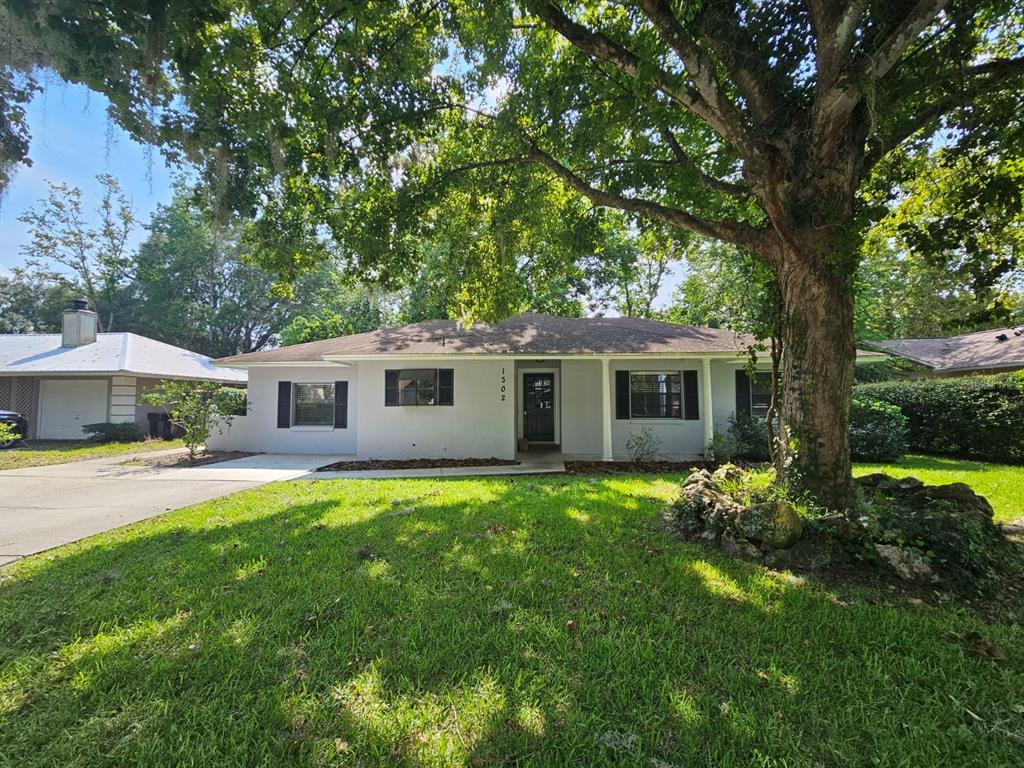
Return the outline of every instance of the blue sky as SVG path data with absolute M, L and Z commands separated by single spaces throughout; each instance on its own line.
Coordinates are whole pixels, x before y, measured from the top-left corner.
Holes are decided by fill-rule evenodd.
M 98 200 L 99 190 L 95 178 L 97 174 L 110 173 L 117 177 L 130 199 L 138 221 L 146 223 L 156 206 L 169 200 L 174 173 L 155 149 L 149 152 L 106 118 L 107 99 L 81 86 L 67 85 L 57 81 L 48 85 L 30 104 L 27 112 L 31 135 L 30 157 L 33 161 L 33 167 L 20 166 L 12 184 L 0 203 L 0 270 L 5 272 L 24 261 L 20 249 L 28 240 L 24 225 L 17 218 L 47 194 L 47 181 L 62 182 L 82 188 L 85 205 L 90 210 Z M 146 234 L 139 225 L 135 238 L 137 243 Z

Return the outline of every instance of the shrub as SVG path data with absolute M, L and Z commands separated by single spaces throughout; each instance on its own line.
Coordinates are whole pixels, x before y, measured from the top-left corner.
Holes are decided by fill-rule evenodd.
M 167 380 L 155 389 L 141 395 L 140 400 L 146 404 L 165 407 L 172 423 L 182 428 L 184 442 L 192 459 L 200 448 L 204 447 L 214 423 L 220 418 L 230 424 L 231 417 L 230 408 L 237 406 L 237 400 L 229 392 L 225 394 L 224 390 L 231 390 L 212 382 Z
M 96 423 L 84 425 L 83 429 L 91 439 L 101 443 L 120 442 L 136 442 L 143 439 L 143 433 L 140 427 L 133 422 L 113 423 Z
M 908 449 L 916 452 L 959 455 L 989 460 L 1019 462 L 1024 460 L 1024 373 L 1013 374 L 905 380 L 863 385 L 854 388 L 858 397 L 867 397 L 896 405 L 907 418 Z
M 223 400 L 225 415 L 230 416 L 244 416 L 247 412 L 247 393 L 245 389 L 230 387 L 221 387 L 219 395 Z
M 907 441 L 907 420 L 898 406 L 861 396 L 854 398 L 851 407 L 849 423 L 849 443 L 851 454 L 854 458 L 869 460 L 888 460 L 901 458 L 906 451 Z
M 643 426 L 637 431 L 631 433 L 626 443 L 627 449 L 633 461 L 637 463 L 652 461 L 656 458 L 661 446 L 661 438 L 648 426 Z
M 864 459 L 889 459 L 901 457 L 906 449 L 906 421 L 899 409 L 882 402 L 863 397 L 856 398 L 851 407 L 849 432 L 850 448 L 853 456 Z M 766 421 L 742 412 L 731 417 L 728 438 L 731 444 L 733 456 L 751 461 L 765 461 L 769 459 Z
M 730 434 L 723 433 L 716 428 L 712 438 L 705 447 L 704 452 L 704 457 L 706 461 L 713 462 L 726 463 L 731 461 L 735 453 L 735 442 Z
M 6 422 L 0 422 L 0 446 L 6 446 L 22 438 L 15 427 L 11 424 Z
M 753 461 L 763 461 L 769 459 L 767 429 L 765 420 L 754 417 L 747 413 L 741 412 L 730 417 L 728 434 L 732 444 L 733 456 Z

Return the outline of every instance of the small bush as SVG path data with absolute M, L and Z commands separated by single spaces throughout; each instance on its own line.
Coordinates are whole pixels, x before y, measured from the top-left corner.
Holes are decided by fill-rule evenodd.
M 245 389 L 230 387 L 221 387 L 219 395 L 222 399 L 224 415 L 231 416 L 244 416 L 247 412 L 247 393 Z
M 215 423 L 220 420 L 230 423 L 232 417 L 228 410 L 237 406 L 237 399 L 231 394 L 232 388 L 225 388 L 213 382 L 201 381 L 167 380 L 155 389 L 145 393 L 139 398 L 144 404 L 163 407 L 167 411 L 172 423 L 181 428 L 190 459 L 194 458 L 199 450 L 203 448 Z
M 5 422 L 0 422 L 0 445 L 6 445 L 22 438 L 17 429 L 12 424 Z
M 704 452 L 704 457 L 707 462 L 715 462 L 726 463 L 731 461 L 736 451 L 735 442 L 731 435 L 727 434 L 715 429 L 712 438 L 705 447 Z
M 135 442 L 143 440 L 143 433 L 140 427 L 132 421 L 122 423 L 96 423 L 83 426 L 83 431 L 87 433 L 91 439 L 101 443 L 120 442 Z
M 643 426 L 638 430 L 631 433 L 626 443 L 627 449 L 633 461 L 637 463 L 652 461 L 656 459 L 661 447 L 661 438 L 648 426 Z
M 906 380 L 862 385 L 855 388 L 855 395 L 882 401 L 898 407 L 907 419 L 908 448 L 914 452 L 955 455 L 997 461 L 1024 462 L 1024 372 L 1012 374 Z
M 901 458 L 906 451 L 907 441 L 907 419 L 897 406 L 861 396 L 854 398 L 851 407 L 849 423 L 849 443 L 851 454 L 854 458 L 865 460 L 888 460 Z
M 767 428 L 765 420 L 754 417 L 747 413 L 741 412 L 730 417 L 728 434 L 733 450 L 733 456 L 752 461 L 764 461 L 769 459 Z

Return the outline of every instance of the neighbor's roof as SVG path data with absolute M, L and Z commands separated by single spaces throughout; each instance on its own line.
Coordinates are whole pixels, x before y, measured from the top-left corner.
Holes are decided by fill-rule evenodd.
M 124 374 L 165 378 L 202 379 L 240 384 L 248 380 L 245 372 L 216 365 L 210 358 L 191 351 L 131 333 L 99 333 L 96 342 L 73 348 L 62 348 L 60 334 L 0 334 L 0 374 L 66 374 L 85 373 Z
M 968 370 L 1024 368 L 1024 334 L 1016 336 L 1013 329 L 994 329 L 946 338 L 897 339 L 872 342 L 873 345 L 887 352 L 921 364 L 940 372 L 948 372 Z
M 725 330 L 622 317 L 569 318 L 527 312 L 493 325 L 475 324 L 467 329 L 454 320 L 433 320 L 391 329 L 381 330 L 222 358 L 217 362 L 229 365 L 320 362 L 351 357 L 406 355 L 470 355 L 474 354 L 553 355 L 717 354 L 744 355 L 754 336 Z

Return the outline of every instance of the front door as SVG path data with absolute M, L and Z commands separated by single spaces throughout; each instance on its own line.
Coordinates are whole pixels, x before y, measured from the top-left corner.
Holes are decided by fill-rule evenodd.
M 555 430 L 554 409 L 555 405 L 554 386 L 554 373 L 523 373 L 524 436 L 528 441 L 551 442 L 555 441 Z

